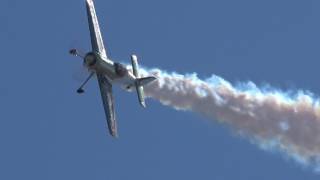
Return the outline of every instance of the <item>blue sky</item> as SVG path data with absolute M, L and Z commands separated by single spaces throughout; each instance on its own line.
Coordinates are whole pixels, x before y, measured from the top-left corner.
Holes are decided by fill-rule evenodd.
M 80 83 L 74 76 L 81 68 L 81 60 L 68 55 L 67 50 L 73 47 L 90 50 L 89 37 L 84 0 L 29 1 L 3 0 L 0 9 L 0 46 L 1 50 L 0 87 L 0 179 L 111 179 L 115 180 L 132 179 L 200 179 L 204 180 L 215 179 L 264 179 L 283 180 L 318 179 L 319 175 L 278 153 L 265 152 L 246 140 L 237 136 L 230 128 L 190 112 L 179 112 L 164 106 L 155 100 L 147 100 L 148 109 L 140 108 L 134 95 L 115 88 L 116 107 L 120 138 L 115 140 L 108 135 L 97 83 L 92 80 L 87 87 L 87 93 L 80 96 L 74 92 Z M 243 0 L 198 0 L 175 1 L 125 0 L 96 0 L 95 2 L 102 32 L 109 54 L 113 59 L 123 62 L 129 62 L 130 53 L 135 53 L 141 58 L 140 63 L 148 67 L 158 67 L 162 69 L 184 73 L 196 72 L 203 78 L 216 74 L 232 82 L 251 80 L 259 85 L 267 83 L 284 90 L 300 89 L 309 90 L 316 94 L 320 94 L 319 79 L 317 75 L 319 64 L 320 23 L 319 0 L 273 0 L 265 1 Z

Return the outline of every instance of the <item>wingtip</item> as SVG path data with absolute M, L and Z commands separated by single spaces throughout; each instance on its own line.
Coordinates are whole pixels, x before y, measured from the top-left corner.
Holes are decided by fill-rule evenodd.
M 144 102 L 142 102 L 140 103 L 143 108 L 146 108 L 146 103 Z
M 110 134 L 113 138 L 117 139 L 118 138 L 118 134 L 117 131 L 114 131 L 110 132 Z
M 86 0 L 87 5 L 88 4 L 92 4 L 93 2 L 93 0 Z

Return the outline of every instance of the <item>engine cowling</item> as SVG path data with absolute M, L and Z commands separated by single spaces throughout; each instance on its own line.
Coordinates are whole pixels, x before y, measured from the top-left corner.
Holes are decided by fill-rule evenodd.
M 92 68 L 97 62 L 97 58 L 95 54 L 92 52 L 88 52 L 90 53 L 87 53 L 84 59 L 84 64 L 88 67 Z

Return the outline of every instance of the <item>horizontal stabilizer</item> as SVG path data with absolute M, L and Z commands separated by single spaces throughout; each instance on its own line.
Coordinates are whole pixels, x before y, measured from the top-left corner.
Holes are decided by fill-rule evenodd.
M 136 85 L 136 89 L 138 97 L 139 102 L 142 107 L 146 107 L 145 101 L 144 90 L 143 86 L 139 85 Z
M 136 78 L 139 78 L 140 77 L 138 69 L 139 69 L 138 64 L 138 60 L 136 55 L 131 55 L 131 59 L 132 65 L 133 73 Z
M 145 101 L 144 90 L 143 86 L 155 80 L 157 78 L 153 77 L 154 76 L 140 78 L 138 63 L 138 59 L 136 55 L 132 55 L 131 58 L 133 73 L 136 79 L 135 84 L 138 97 L 139 102 L 141 106 L 146 107 Z

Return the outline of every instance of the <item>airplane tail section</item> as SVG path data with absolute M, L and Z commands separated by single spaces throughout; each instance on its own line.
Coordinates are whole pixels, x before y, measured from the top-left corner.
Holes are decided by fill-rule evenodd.
M 139 80 L 139 84 L 143 86 L 148 84 L 154 81 L 155 79 L 156 81 L 156 78 L 152 76 L 148 76 L 150 77 L 145 77 L 137 79 L 138 82 Z
M 143 86 L 139 85 L 136 85 L 136 89 L 138 97 L 139 102 L 142 107 L 146 107 L 145 101 L 144 90 Z
M 139 102 L 141 106 L 146 107 L 145 101 L 144 90 L 143 86 L 147 84 L 148 84 L 156 79 L 156 78 L 152 76 L 140 78 L 140 76 L 139 72 L 137 56 L 132 54 L 131 59 L 133 71 L 134 76 L 136 77 L 136 81 L 135 84 L 138 97 Z

